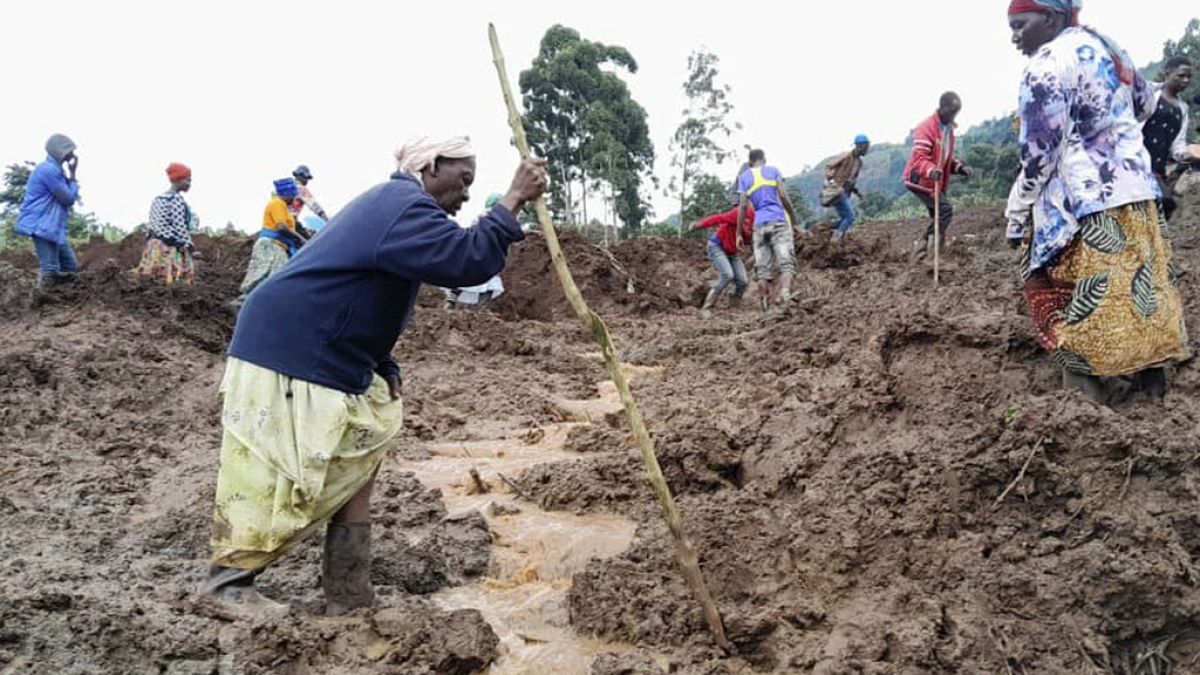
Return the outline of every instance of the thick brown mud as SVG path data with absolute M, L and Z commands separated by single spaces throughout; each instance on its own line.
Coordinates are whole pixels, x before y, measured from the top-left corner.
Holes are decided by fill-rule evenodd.
M 412 471 L 424 485 L 438 489 L 451 513 L 485 513 L 493 542 L 493 562 L 487 575 L 476 582 L 439 591 L 432 599 L 444 609 L 478 609 L 499 635 L 501 643 L 497 659 L 488 672 L 497 674 L 554 673 L 561 675 L 588 675 L 597 656 L 628 654 L 636 649 L 631 645 L 613 644 L 579 635 L 570 625 L 566 598 L 573 575 L 583 570 L 591 560 L 610 558 L 626 551 L 634 538 L 635 524 L 625 516 L 546 511 L 529 502 L 512 478 L 529 469 L 552 462 L 569 462 L 581 454 L 564 449 L 568 435 L 621 412 L 621 405 L 610 382 L 602 382 L 594 399 L 577 400 L 556 398 L 553 403 L 566 421 L 523 430 L 510 435 L 498 430 L 497 438 L 426 445 L 427 458 L 404 463 L 400 468 Z
M 941 289 L 905 252 L 923 222 L 867 223 L 839 247 L 823 233 L 800 241 L 795 303 L 765 318 L 749 305 L 701 319 L 696 308 L 711 277 L 699 241 L 637 240 L 606 250 L 567 236 L 567 254 L 586 297 L 609 321 L 625 362 L 651 368 L 633 386 L 736 651 L 717 651 L 675 567 L 672 549 L 622 413 L 595 388 L 606 374 L 556 286 L 544 245 L 535 234 L 513 251 L 504 300 L 481 313 L 422 307 L 396 352 L 405 369 L 407 421 L 376 491 L 373 571 L 380 607 L 337 620 L 322 617 L 318 540 L 308 542 L 261 577 L 263 593 L 290 605 L 288 615 L 254 623 L 224 623 L 195 611 L 192 592 L 206 572 L 208 529 L 219 442 L 218 382 L 233 317 L 223 308 L 240 279 L 249 243 L 239 239 L 202 240 L 198 285 L 166 289 L 129 278 L 140 242 L 85 247 L 80 282 L 33 303 L 30 256 L 0 262 L 0 673 L 458 673 L 487 672 L 702 673 L 1200 673 L 1200 472 L 1200 372 L 1192 360 L 1171 369 L 1172 392 L 1159 404 L 1120 389 L 1109 407 L 1060 391 L 1053 363 L 1037 348 L 1020 296 L 1015 254 L 1004 246 L 997 214 L 965 208 L 953 230 Z M 1197 327 L 1200 222 L 1191 196 L 1172 236 L 1190 323 Z M 488 492 L 474 495 L 469 469 L 477 470 Z

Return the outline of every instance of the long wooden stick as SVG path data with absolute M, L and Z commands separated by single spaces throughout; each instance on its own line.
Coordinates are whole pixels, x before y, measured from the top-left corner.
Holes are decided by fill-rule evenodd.
M 940 179 L 935 181 L 934 200 L 934 277 L 935 288 L 940 285 L 940 241 L 941 237 L 940 218 Z
M 683 528 L 679 513 L 657 459 L 653 443 L 632 394 L 607 327 L 601 318 L 589 308 L 574 281 L 563 254 L 556 231 L 543 198 L 538 198 L 534 205 L 555 269 L 567 299 L 575 312 L 591 331 L 601 348 L 606 368 L 617 389 L 635 438 L 640 448 L 650 481 L 660 502 L 668 529 L 673 539 L 682 573 L 700 605 L 707 624 L 718 646 L 727 651 L 732 651 L 732 645 L 727 638 L 720 615 L 699 567 L 697 555 Z M 531 156 L 525 131 L 512 93 L 502 52 L 494 25 L 489 24 L 489 38 L 515 144 L 523 159 Z

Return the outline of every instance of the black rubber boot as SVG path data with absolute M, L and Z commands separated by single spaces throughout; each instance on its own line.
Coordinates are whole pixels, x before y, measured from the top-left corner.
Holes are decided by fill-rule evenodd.
M 202 594 L 210 594 L 226 586 L 252 586 L 258 571 L 254 570 L 249 570 L 211 565 L 209 569 L 209 577 L 201 586 L 198 592 Z
M 371 527 L 370 523 L 343 523 L 331 522 L 327 527 L 322 565 L 322 583 L 326 600 L 326 615 L 340 615 L 355 609 L 374 605 L 375 595 L 370 578 L 371 558 L 370 547 Z
M 1068 390 L 1073 389 L 1081 392 L 1086 396 L 1097 403 L 1105 404 L 1105 391 L 1102 381 L 1098 377 L 1073 373 L 1063 370 L 1063 388 Z
M 1166 374 L 1163 368 L 1151 368 L 1139 372 L 1135 375 L 1134 382 L 1137 389 L 1142 392 L 1148 395 L 1153 399 L 1160 400 L 1165 397 L 1168 390 Z
M 210 569 L 210 576 L 199 589 L 196 606 L 203 614 L 232 621 L 251 621 L 268 614 L 282 615 L 287 612 L 288 606 L 265 597 L 258 593 L 253 583 L 260 570 L 246 570 L 213 565 Z

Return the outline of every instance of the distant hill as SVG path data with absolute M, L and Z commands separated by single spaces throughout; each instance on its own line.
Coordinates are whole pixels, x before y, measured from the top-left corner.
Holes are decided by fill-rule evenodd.
M 970 181 L 956 180 L 951 186 L 950 195 L 961 205 L 997 202 L 1005 199 L 1020 166 L 1014 114 L 989 120 L 968 129 L 958 137 L 957 155 L 976 171 Z M 865 160 L 858 184 L 866 199 L 853 202 L 861 215 L 870 218 L 909 215 L 922 208 L 903 186 L 902 176 L 911 148 L 911 136 L 902 143 L 882 143 L 874 145 Z M 811 222 L 828 216 L 819 203 L 819 195 L 824 179 L 824 167 L 833 157 L 826 157 L 813 167 L 786 179 L 789 192 L 802 194 L 808 208 L 797 205 L 801 218 Z M 1140 71 L 1149 79 L 1160 80 L 1163 60 L 1170 55 L 1186 55 L 1200 66 L 1200 19 L 1192 19 L 1180 39 L 1168 41 L 1164 46 L 1163 58 L 1150 63 Z M 1200 82 L 1196 77 L 1183 98 L 1198 104 L 1192 113 L 1191 141 L 1200 143 Z M 676 212 L 667 219 L 668 231 L 678 224 L 680 217 Z M 722 203 L 722 194 L 716 194 L 712 204 Z
M 976 170 L 976 176 L 969 182 L 958 181 L 952 185 L 951 195 L 959 199 L 982 201 L 995 201 L 1005 197 L 1019 168 L 1019 152 L 1012 115 L 990 120 L 970 128 L 958 138 L 958 156 Z M 902 144 L 881 144 L 874 146 L 864 162 L 864 167 L 859 183 L 860 191 L 872 197 L 859 207 L 868 216 L 877 216 L 898 204 L 915 201 L 899 202 L 907 194 L 902 182 L 902 174 L 911 146 L 911 137 Z M 1161 67 L 1167 55 L 1185 55 L 1200 63 L 1200 20 L 1192 19 L 1180 39 L 1168 41 L 1164 46 L 1163 57 L 1146 65 L 1141 71 L 1144 77 L 1153 81 L 1162 81 Z M 815 212 L 822 212 L 818 202 L 825 164 L 833 158 L 829 156 L 809 170 L 787 179 L 789 187 L 800 192 Z M 1187 100 L 1200 99 L 1200 78 L 1196 78 L 1191 87 L 1183 96 Z M 1191 141 L 1200 142 L 1200 127 L 1193 111 Z

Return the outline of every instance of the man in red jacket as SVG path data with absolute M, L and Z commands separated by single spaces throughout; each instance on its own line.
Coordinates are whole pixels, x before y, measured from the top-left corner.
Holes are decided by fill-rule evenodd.
M 962 107 L 961 98 L 954 92 L 946 92 L 941 97 L 938 109 L 933 115 L 918 125 L 913 132 L 913 148 L 904 171 L 905 186 L 926 206 L 931 219 L 934 215 L 934 191 L 940 191 L 940 246 L 944 246 L 946 233 L 951 224 L 953 216 L 953 206 L 948 199 L 947 192 L 952 173 L 970 177 L 973 171 L 955 157 L 955 120 Z M 919 239 L 914 245 L 918 259 L 926 257 L 932 248 L 934 226 L 931 220 L 923 241 Z
M 753 206 L 748 204 L 740 237 L 737 228 L 739 206 L 735 205 L 730 211 L 713 215 L 696 222 L 690 228 L 694 230 L 717 229 L 707 244 L 707 255 L 718 272 L 718 278 L 706 297 L 702 310 L 702 316 L 709 319 L 711 311 L 731 281 L 735 284 L 734 294 L 730 301 L 733 306 L 739 304 L 748 285 L 747 273 L 743 262 L 739 255 L 739 250 L 742 243 L 752 241 L 754 216 Z

